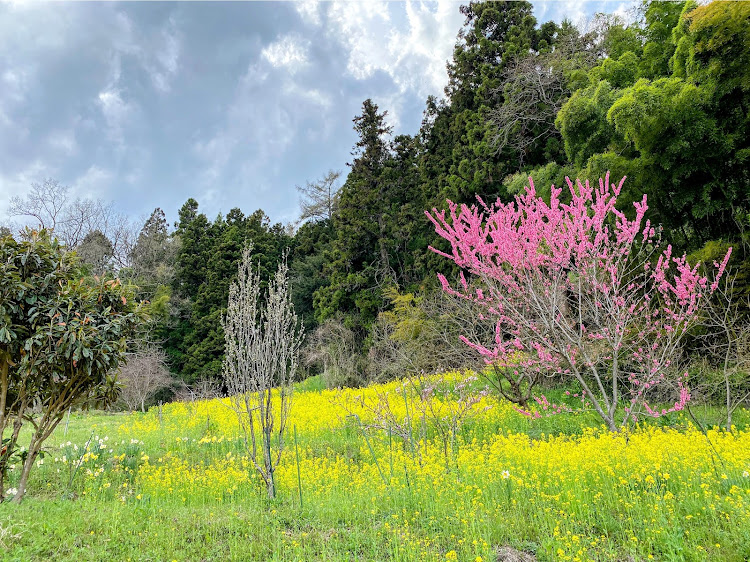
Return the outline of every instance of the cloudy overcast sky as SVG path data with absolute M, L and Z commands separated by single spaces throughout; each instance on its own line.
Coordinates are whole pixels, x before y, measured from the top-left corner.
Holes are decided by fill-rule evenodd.
M 462 2 L 365 2 L 253 2 L 77 3 L 0 2 L 0 222 L 5 222 L 9 198 L 26 193 L 32 183 L 53 177 L 71 188 L 75 196 L 101 198 L 135 219 L 147 216 L 156 206 L 163 208 L 171 222 L 186 199 L 193 196 L 210 219 L 237 206 L 247 214 L 261 207 L 274 222 L 291 222 L 298 217 L 298 196 L 294 186 L 322 177 L 329 169 L 345 169 L 355 137 L 351 122 L 368 96 L 386 111 L 396 133 L 416 133 L 428 94 L 440 95 L 447 80 L 445 68 L 463 20 L 458 9 Z M 577 21 L 599 11 L 625 13 L 631 1 L 539 1 L 534 2 L 537 21 L 570 19 Z

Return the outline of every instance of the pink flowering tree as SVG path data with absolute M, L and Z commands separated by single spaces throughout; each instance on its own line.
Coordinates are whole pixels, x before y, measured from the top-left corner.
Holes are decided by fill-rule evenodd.
M 661 247 L 655 240 L 655 230 L 646 218 L 646 195 L 635 206 L 635 218 L 629 219 L 614 206 L 625 179 L 610 185 L 609 174 L 594 187 L 567 179 L 571 200 L 567 205 L 558 198 L 562 190 L 553 186 L 549 205 L 536 194 L 531 177 L 529 187 L 511 203 L 458 205 L 448 200 L 448 210 L 426 212 L 438 234 L 450 243 L 451 253 L 432 250 L 454 261 L 462 270 L 481 278 L 483 289 L 471 288 L 462 271 L 458 284 L 452 287 L 443 275 L 439 276 L 445 292 L 479 303 L 495 325 L 494 343 L 488 345 L 463 338 L 464 342 L 483 355 L 487 363 L 533 376 L 553 373 L 573 378 L 583 390 L 578 397 L 586 408 L 593 408 L 613 432 L 642 416 L 656 416 L 682 409 L 691 396 L 674 364 L 683 335 L 695 320 L 704 297 L 714 290 L 728 260 L 729 252 L 717 269 L 713 284 L 683 257 L 673 257 L 671 246 Z M 665 382 L 680 390 L 679 399 L 669 408 L 655 410 L 647 403 L 655 388 Z M 542 413 L 553 414 L 572 409 L 564 404 L 552 404 L 544 396 L 536 397 Z

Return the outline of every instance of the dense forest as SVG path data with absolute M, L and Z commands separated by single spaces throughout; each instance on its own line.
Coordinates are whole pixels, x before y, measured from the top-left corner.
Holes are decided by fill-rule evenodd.
M 148 301 L 152 322 L 144 336 L 148 349 L 160 348 L 174 377 L 188 388 L 209 387 L 220 382 L 225 338 L 221 328 L 230 286 L 244 247 L 251 242 L 262 276 L 269 277 L 281 259 L 288 259 L 295 307 L 306 328 L 305 363 L 308 373 L 324 373 L 329 385 L 353 385 L 389 378 L 405 372 L 467 366 L 479 359 L 457 340 L 467 330 L 483 331 L 474 314 L 441 294 L 435 274 L 457 275 L 448 262 L 428 249 L 443 244 L 423 212 L 455 202 L 510 200 L 524 189 L 531 175 L 540 193 L 549 195 L 550 185 L 565 186 L 565 177 L 596 180 L 608 171 L 616 178 L 628 176 L 618 204 L 625 214 L 647 193 L 650 221 L 663 226 L 661 237 L 695 260 L 710 263 L 734 246 L 731 263 L 736 299 L 750 294 L 750 54 L 750 2 L 643 2 L 632 23 L 609 14 L 598 14 L 583 30 L 570 23 L 537 22 L 529 2 L 474 2 L 460 8 L 466 22 L 458 32 L 444 96 L 427 98 L 421 128 L 410 135 L 392 135 L 385 109 L 367 98 L 352 123 L 358 139 L 344 171 L 332 171 L 299 187 L 303 215 L 295 226 L 272 224 L 263 210 L 233 210 L 212 220 L 201 212 L 198 200 L 186 200 L 173 227 L 167 223 L 163 210 L 157 208 L 130 242 L 116 238 L 117 225 L 92 223 L 68 241 L 95 274 L 111 270 L 136 287 L 140 298 Z M 34 215 L 34 199 L 14 201 L 17 214 Z M 33 192 L 38 199 L 56 194 L 53 181 Z

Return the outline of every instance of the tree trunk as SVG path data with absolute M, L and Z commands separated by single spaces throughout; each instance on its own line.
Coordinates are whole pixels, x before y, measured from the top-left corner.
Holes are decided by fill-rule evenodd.
M 269 498 L 273 499 L 276 495 L 274 476 L 274 471 L 273 460 L 271 456 L 271 440 L 270 429 L 264 428 L 264 460 L 267 477 L 266 481 Z
M 18 491 L 12 501 L 13 503 L 20 504 L 25 494 L 27 484 L 29 475 L 38 454 L 40 445 L 35 436 L 32 440 L 26 459 L 24 463 L 20 479 L 17 487 Z
M 3 362 L 0 365 L 0 430 L 4 431 L 6 423 L 6 415 L 7 397 L 9 386 L 9 367 L 8 358 L 3 355 L 0 360 Z
M 0 471 L 0 502 L 5 501 L 5 479 L 7 471 L 7 464 L 10 456 L 15 450 L 18 440 L 19 433 L 22 426 L 22 422 L 19 415 L 14 421 L 12 433 L 4 447 L 2 455 L 7 457 L 3 459 Z M 6 417 L 5 424 L 9 423 Z
M 727 432 L 731 432 L 732 416 L 731 384 L 728 371 L 731 348 L 731 344 L 732 340 L 730 335 L 728 339 L 727 349 L 725 355 L 723 370 L 726 390 L 726 403 L 727 411 L 726 428 Z
M 7 467 L 4 466 L 0 467 L 0 503 L 4 502 L 5 496 L 5 478 L 6 468 Z

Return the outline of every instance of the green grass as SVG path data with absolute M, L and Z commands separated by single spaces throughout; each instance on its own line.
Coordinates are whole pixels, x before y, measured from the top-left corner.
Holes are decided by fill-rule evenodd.
M 569 446 L 572 456 L 586 444 L 609 438 L 591 412 L 530 419 L 514 412 L 474 417 L 463 424 L 457 437 L 455 463 L 444 470 L 434 431 L 427 430 L 428 442 L 418 445 L 426 460 L 418 463 L 407 443 L 384 431 L 363 432 L 353 420 L 315 430 L 298 427 L 302 462 L 303 506 L 298 497 L 294 443 L 289 434 L 286 462 L 291 472 L 274 500 L 269 500 L 252 468 L 246 468 L 244 480 L 232 492 L 224 466 L 236 467 L 245 449 L 236 432 L 228 430 L 221 409 L 210 415 L 194 413 L 198 422 L 189 427 L 170 417 L 177 415 L 165 406 L 161 424 L 155 407 L 145 414 L 73 413 L 48 441 L 45 461 L 33 471 L 26 500 L 20 505 L 0 504 L 0 550 L 3 560 L 334 560 L 339 561 L 494 560 L 497 547 L 509 545 L 536 553 L 540 560 L 648 560 L 747 560 L 750 554 L 750 478 L 743 477 L 743 460 L 731 459 L 728 452 L 738 450 L 733 437 L 716 428 L 711 435 L 724 456 L 715 458 L 706 439 L 694 429 L 685 413 L 673 414 L 649 423 L 656 430 L 640 441 L 646 448 L 652 439 L 665 439 L 660 427 L 677 429 L 675 436 L 692 431 L 690 445 L 703 455 L 694 468 L 675 451 L 644 451 L 643 458 L 659 458 L 647 464 L 613 458 L 597 465 L 584 455 L 569 464 L 581 467 L 579 474 L 550 463 L 545 455 Z M 195 473 L 196 479 L 172 494 L 146 473 L 178 460 Z M 302 406 L 322 389 L 319 377 L 301 382 L 295 398 Z M 693 405 L 694 414 L 709 427 L 721 423 L 721 408 Z M 745 435 L 750 422 L 747 409 L 735 413 L 737 436 Z M 594 467 L 626 466 L 632 473 L 609 475 Z M 548 391 L 551 402 L 567 399 L 563 390 Z M 215 474 L 215 485 L 204 486 L 197 476 Z M 137 421 L 152 429 L 136 435 L 131 429 Z M 507 450 L 489 448 L 507 435 Z M 94 456 L 82 457 L 86 442 Z M 321 407 L 320 416 L 330 415 L 330 407 Z M 421 420 L 414 419 L 414 432 L 419 433 Z M 501 473 L 508 468 L 513 476 L 507 480 Z

